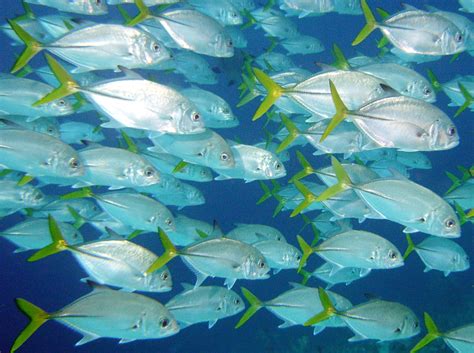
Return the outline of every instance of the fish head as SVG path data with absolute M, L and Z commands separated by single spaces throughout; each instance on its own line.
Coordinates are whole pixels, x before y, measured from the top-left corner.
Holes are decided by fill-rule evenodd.
M 60 138 L 60 135 L 59 126 L 56 120 L 48 117 L 44 117 L 36 120 L 33 123 L 33 130 L 42 133 L 58 138 Z
M 103 15 L 108 13 L 108 9 L 107 5 L 106 0 L 83 0 L 78 3 L 82 5 L 81 13 L 91 15 Z
M 405 93 L 411 97 L 423 100 L 429 103 L 433 103 L 436 102 L 436 95 L 434 89 L 431 84 L 427 80 L 423 79 L 424 80 L 415 80 L 409 83 L 403 93 Z
M 101 210 L 95 202 L 87 199 L 77 199 L 81 201 L 81 204 L 77 211 L 80 215 L 81 216 L 86 219 L 91 219 L 101 213 Z
M 102 131 L 101 130 L 96 128 L 89 132 L 87 132 L 86 136 L 84 139 L 91 142 L 100 142 L 106 139 Z
M 180 329 L 178 324 L 176 320 L 170 312 L 164 307 L 160 308 L 157 308 L 156 312 L 151 315 L 145 315 L 141 318 L 141 322 L 142 326 L 141 328 L 143 337 L 156 337 L 167 337 L 178 333 Z
M 60 226 L 61 231 L 67 243 L 72 245 L 84 243 L 84 239 L 82 235 L 79 230 L 76 229 L 71 225 L 67 223 L 61 223 Z
M 460 53 L 466 49 L 466 43 L 468 36 L 459 28 L 452 22 L 445 30 L 440 37 L 436 40 L 435 44 L 439 47 L 440 51 L 445 55 Z
M 282 162 L 273 154 L 269 152 L 269 153 L 264 156 L 262 160 L 261 164 L 259 168 L 264 171 L 265 176 L 269 179 L 273 179 L 280 178 L 286 176 L 286 170 Z
M 146 279 L 147 283 L 147 287 L 150 291 L 155 292 L 167 292 L 171 290 L 173 282 L 172 281 L 172 277 L 170 271 L 165 265 L 164 267 L 157 271 L 151 274 L 147 275 Z
M 160 183 L 158 184 L 162 189 L 168 191 L 166 192 L 178 193 L 182 192 L 183 187 L 182 184 L 179 179 L 178 179 L 172 175 L 161 173 L 160 178 Z M 184 170 L 187 166 L 183 168 Z
M 143 159 L 139 159 L 136 163 L 132 163 L 127 169 L 129 169 L 123 174 L 127 175 L 132 183 L 137 186 L 147 186 L 156 184 L 160 183 L 160 172 L 156 169 L 149 163 Z
M 238 121 L 227 102 L 223 101 L 217 101 L 210 105 L 209 109 L 209 113 L 211 114 L 216 118 L 217 122 L 222 122 L 223 126 L 229 127 L 233 127 L 238 125 Z
M 270 267 L 268 265 L 266 260 L 262 254 L 258 251 L 257 251 L 248 255 L 248 256 L 242 266 L 243 270 L 244 278 L 253 279 L 264 279 L 269 278 L 268 272 L 270 271 Z
M 188 169 L 188 174 L 192 177 L 194 181 L 207 182 L 213 181 L 213 177 L 211 169 L 207 167 L 198 165 L 190 164 L 192 165 L 187 165 Z
M 399 326 L 395 328 L 394 333 L 396 339 L 403 339 L 412 337 L 418 335 L 420 332 L 420 325 L 419 320 L 415 314 L 411 310 L 407 310 L 401 321 Z
M 174 115 L 175 115 L 174 120 L 177 121 L 177 133 L 184 134 L 195 134 L 204 132 L 205 129 L 203 120 L 201 114 L 195 105 L 187 99 L 182 102 L 177 110 L 175 110 Z
M 159 227 L 163 229 L 163 231 L 168 232 L 172 232 L 176 231 L 176 227 L 175 223 L 174 218 L 171 213 L 167 208 L 165 213 L 161 211 L 156 215 L 152 217 L 152 222 L 150 223 L 155 223 L 157 229 Z
M 429 146 L 431 150 L 445 150 L 450 149 L 456 147 L 459 143 L 459 135 L 457 131 L 456 127 L 451 121 L 447 121 L 443 120 L 437 120 L 430 126 L 428 134 L 430 140 L 429 142 Z
M 432 235 L 436 235 L 441 237 L 450 238 L 455 238 L 460 237 L 461 233 L 461 225 L 459 220 L 454 210 L 444 201 L 440 206 L 434 209 L 428 214 L 424 218 L 423 216 L 423 221 L 427 223 L 427 227 Z
M 140 30 L 140 33 L 135 40 L 132 45 L 131 51 L 142 64 L 146 66 L 152 65 L 156 65 L 172 58 L 172 53 L 159 41 L 155 37 L 148 33 Z
M 290 245 L 288 247 L 287 245 L 287 250 L 283 255 L 283 262 L 287 268 L 298 268 L 302 257 L 302 253 L 296 248 Z
M 232 57 L 234 54 L 234 49 L 233 42 L 231 36 L 222 30 L 223 31 L 218 32 L 211 41 L 210 45 L 214 48 L 215 56 L 218 57 Z
M 192 186 L 193 185 L 184 184 L 185 186 L 185 196 L 187 201 L 192 205 L 201 205 L 205 203 L 205 199 L 204 196 L 200 190 Z
M 226 316 L 234 315 L 240 312 L 245 309 L 245 305 L 243 300 L 238 294 L 231 290 L 228 290 L 224 296 L 219 306 L 218 310 Z
M 240 25 L 243 23 L 243 19 L 238 10 L 233 6 L 231 5 L 226 8 L 222 7 L 220 16 L 221 18 L 221 22 L 226 24 L 226 26 L 231 26 Z
M 210 168 L 225 169 L 229 169 L 235 167 L 235 159 L 230 147 L 224 139 L 220 138 L 211 138 L 203 145 L 201 150 L 198 153 L 199 157 L 201 157 L 206 161 L 205 165 L 212 167 Z
M 43 106 L 47 113 L 51 116 L 61 116 L 70 115 L 74 113 L 74 109 L 73 106 L 70 101 L 66 98 L 60 98 L 62 99 L 57 99 L 43 105 Z
M 404 265 L 403 257 L 397 248 L 392 244 L 388 242 L 383 245 L 379 246 L 371 257 L 371 259 L 376 263 L 379 268 L 386 268 L 388 269 L 400 267 Z
M 47 200 L 45 196 L 41 190 L 32 186 L 27 184 L 22 187 L 21 188 L 20 196 L 25 205 L 30 205 L 27 207 L 37 207 L 45 205 L 47 202 Z
M 76 177 L 80 176 L 84 174 L 84 165 L 77 152 L 71 151 L 69 146 L 66 145 L 67 148 L 60 148 L 51 155 L 49 159 L 45 162 L 45 166 L 50 167 L 56 176 L 67 177 Z

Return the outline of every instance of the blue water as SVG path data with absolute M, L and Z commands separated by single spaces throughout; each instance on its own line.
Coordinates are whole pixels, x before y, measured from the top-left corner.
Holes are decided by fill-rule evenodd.
M 317 336 L 312 336 L 312 329 L 301 327 L 277 329 L 281 321 L 262 309 L 239 330 L 233 328 L 239 317 L 221 320 L 210 330 L 203 324 L 194 325 L 172 337 L 161 340 L 140 341 L 118 346 L 117 340 L 101 339 L 80 347 L 73 346 L 81 337 L 75 332 L 55 322 L 47 323 L 21 348 L 21 352 L 34 353 L 97 352 L 145 353 L 190 352 L 194 353 L 229 352 L 378 352 L 381 347 L 372 342 L 346 343 L 352 333 L 347 329 L 327 329 Z M 356 304 L 366 300 L 366 293 L 408 305 L 421 319 L 424 311 L 430 312 L 441 329 L 449 329 L 472 321 L 474 314 L 473 269 L 446 277 L 440 272 L 423 273 L 423 263 L 413 255 L 403 267 L 388 271 L 374 271 L 367 277 L 349 286 L 339 285 L 334 289 Z M 14 306 L 14 298 L 21 297 L 28 299 L 46 310 L 56 310 L 87 293 L 90 289 L 78 280 L 85 275 L 69 253 L 62 253 L 35 263 L 27 263 L 28 254 L 13 254 L 14 247 L 3 240 L 0 245 L 0 353 L 8 351 L 13 341 L 28 320 Z M 245 183 L 239 179 L 195 185 L 206 195 L 206 205 L 184 208 L 180 213 L 212 223 L 215 218 L 225 232 L 232 229 L 234 223 L 258 223 L 271 225 L 282 231 L 290 243 L 296 244 L 295 236 L 303 223 L 299 217 L 289 219 L 288 211 L 272 217 L 276 202 L 272 199 L 256 207 L 256 202 L 262 193 L 257 182 Z M 377 54 L 375 39 L 380 35 L 376 32 L 355 49 L 349 45 L 364 23 L 363 16 L 328 14 L 319 17 L 295 19 L 300 33 L 314 36 L 323 41 L 327 50 L 319 54 L 292 57 L 297 64 L 316 73 L 315 62 L 331 63 L 333 59 L 328 49 L 336 42 L 349 58 L 359 52 L 372 56 Z M 411 179 L 429 188 L 439 194 L 443 194 L 451 184 L 444 171 L 456 171 L 456 165 L 470 166 L 473 162 L 473 147 L 474 117 L 472 112 L 466 111 L 454 121 L 459 131 L 461 142 L 457 148 L 447 151 L 428 153 L 434 169 L 412 171 Z M 251 118 L 258 104 L 257 100 L 239 109 L 234 106 L 239 101 L 237 84 L 228 84 L 240 74 L 238 66 L 220 59 L 208 58 L 213 67 L 219 68 L 219 84 L 202 87 L 220 95 L 230 103 L 241 122 L 238 128 L 217 131 L 224 137 L 252 144 L 264 139 L 263 119 L 252 123 Z M 234 289 L 238 291 L 242 284 L 263 300 L 270 299 L 290 288 L 288 282 L 301 280 L 295 271 L 283 271 L 265 281 L 237 281 Z M 448 56 L 431 63 L 417 65 L 416 70 L 425 75 L 428 67 L 434 71 L 442 83 L 460 75 L 473 74 L 473 58 L 463 53 L 453 64 Z M 403 227 L 392 222 L 369 220 L 353 228 L 377 232 L 391 241 L 402 251 L 406 247 Z M 174 291 L 163 294 L 146 294 L 164 303 L 170 298 L 181 291 L 180 282 L 194 282 L 194 275 L 176 258 L 169 264 L 174 280 Z M 8 72 L 22 47 L 11 48 L 5 35 L 0 33 L 0 72 Z M 261 30 L 245 29 L 249 44 L 247 52 L 256 56 L 271 44 Z M 461 238 L 456 240 L 466 251 L 474 259 L 473 224 L 465 224 Z M 7 19 L 23 12 L 18 0 L 1 0 L 0 13 Z M 450 11 L 457 11 L 457 0 L 417 1 L 405 1 L 419 7 L 428 4 Z M 156 235 L 151 233 L 137 237 L 137 241 L 158 254 L 162 251 Z M 407 341 L 392 344 L 389 352 L 407 352 L 422 335 Z M 185 85 L 180 77 L 165 73 L 152 73 L 159 82 Z M 436 105 L 452 117 L 456 108 L 448 107 L 449 99 L 442 93 L 438 93 Z M 398 0 L 370 1 L 392 13 L 401 9 Z M 314 166 L 326 166 L 330 160 L 325 157 L 313 158 L 310 146 L 301 149 Z M 97 123 L 96 114 L 81 114 L 61 119 Z M 0 220 L 0 231 L 23 219 L 22 215 L 13 215 Z M 290 151 L 292 159 L 286 165 L 290 177 L 299 170 L 294 149 Z M 110 15 L 91 19 L 97 21 L 118 20 L 119 16 L 115 8 L 110 6 Z M 108 129 L 106 145 L 117 146 L 117 133 Z M 444 345 L 436 343 L 427 352 L 449 352 Z M 89 241 L 98 235 L 90 228 L 84 228 L 82 233 Z M 44 64 L 44 58 L 40 55 L 30 63 L 36 68 Z M 38 15 L 52 13 L 45 8 L 33 7 Z M 308 268 L 312 269 L 322 260 L 310 258 Z M 46 193 L 62 193 L 66 191 L 48 187 Z M 209 280 L 205 284 L 223 284 L 221 279 Z M 313 279 L 308 283 L 314 287 L 323 284 Z M 310 240 L 309 229 L 301 234 Z M 415 243 L 422 239 L 424 235 L 416 235 Z M 472 21 L 474 16 L 466 14 Z M 288 178 L 280 181 L 285 184 Z

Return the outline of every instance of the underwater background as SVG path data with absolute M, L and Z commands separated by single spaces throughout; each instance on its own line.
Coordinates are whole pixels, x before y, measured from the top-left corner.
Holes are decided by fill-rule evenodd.
M 407 352 L 425 333 L 408 340 L 382 344 L 369 341 L 350 343 L 346 340 L 353 335 L 348 328 L 328 328 L 316 336 L 312 336 L 312 328 L 297 326 L 285 329 L 277 329 L 281 321 L 266 310 L 261 310 L 240 329 L 233 329 L 240 315 L 221 320 L 210 330 L 205 323 L 190 326 L 174 336 L 159 340 L 139 341 L 121 345 L 115 339 L 100 339 L 80 347 L 74 347 L 80 335 L 56 322 L 49 322 L 36 333 L 20 351 L 30 353 L 62 353 L 66 352 L 101 353 L 153 353 L 190 352 L 194 353 L 291 352 L 343 353 L 348 352 Z M 418 256 L 411 256 L 403 266 L 389 271 L 374 271 L 368 276 L 348 286 L 338 285 L 332 288 L 355 304 L 365 301 L 367 294 L 408 305 L 421 319 L 424 311 L 429 312 L 439 327 L 446 330 L 472 322 L 474 315 L 474 270 L 472 266 L 468 271 L 453 273 L 446 277 L 439 271 L 423 272 L 424 267 Z M 78 280 L 86 275 L 69 253 L 62 253 L 35 263 L 27 263 L 28 253 L 14 254 L 14 246 L 4 240 L 0 243 L 0 353 L 8 352 L 15 338 L 27 322 L 27 318 L 15 307 L 14 299 L 21 296 L 48 310 L 56 310 L 90 291 L 88 286 Z M 206 201 L 205 205 L 187 207 L 179 211 L 170 206 L 171 211 L 211 223 L 216 220 L 224 232 L 229 231 L 235 223 L 256 223 L 270 225 L 280 230 L 293 245 L 297 246 L 296 237 L 304 223 L 300 217 L 290 218 L 288 210 L 271 217 L 277 202 L 273 199 L 256 206 L 262 192 L 258 182 L 245 183 L 241 180 L 228 180 L 195 184 L 204 194 Z M 362 15 L 353 16 L 330 13 L 321 16 L 299 19 L 291 16 L 300 33 L 313 36 L 321 40 L 326 48 L 324 52 L 312 55 L 296 55 L 291 57 L 297 65 L 313 72 L 320 71 L 315 63 L 331 63 L 333 59 L 330 50 L 333 43 L 337 44 L 348 58 L 360 52 L 371 57 L 379 54 L 375 41 L 381 34 L 373 34 L 361 45 L 352 48 L 351 42 L 365 23 Z M 240 108 L 236 108 L 243 55 L 238 50 L 233 58 L 226 59 L 206 58 L 217 74 L 219 81 L 216 85 L 200 86 L 219 95 L 229 103 L 240 122 L 239 127 L 218 130 L 222 136 L 248 144 L 253 144 L 264 140 L 264 118 L 253 122 L 251 118 L 259 103 L 257 99 Z M 411 170 L 410 179 L 441 195 L 450 187 L 451 182 L 445 174 L 446 170 L 457 174 L 457 165 L 469 167 L 473 164 L 474 144 L 474 113 L 467 110 L 454 120 L 460 135 L 460 145 L 448 151 L 425 152 L 434 167 L 429 170 Z M 240 293 L 240 285 L 245 286 L 263 300 L 270 299 L 290 288 L 288 283 L 302 281 L 296 270 L 286 270 L 263 281 L 238 280 L 233 289 Z M 474 74 L 473 56 L 463 53 L 452 64 L 447 56 L 437 61 L 414 65 L 415 70 L 425 76 L 428 68 L 435 72 L 440 82 L 446 82 L 458 75 Z M 354 229 L 366 230 L 382 235 L 392 242 L 402 251 L 407 247 L 402 225 L 384 220 L 367 220 L 361 224 L 353 221 Z M 173 276 L 173 291 L 166 293 L 145 293 L 163 303 L 182 290 L 180 282 L 194 283 L 194 276 L 179 259 L 168 264 Z M 328 166 L 330 161 L 328 156 L 312 157 L 313 148 L 309 146 L 290 149 L 291 160 L 285 163 L 288 176 L 277 181 L 284 185 L 300 168 L 295 156 L 296 149 L 300 149 L 314 167 Z M 248 42 L 247 53 L 256 56 L 264 52 L 271 44 L 261 30 L 250 27 L 244 31 Z M 9 72 L 21 47 L 11 47 L 7 36 L 0 34 L 0 72 Z M 462 226 L 462 236 L 455 241 L 462 246 L 470 258 L 474 259 L 473 224 L 469 222 Z M 182 87 L 190 86 L 180 76 L 162 71 L 151 71 L 151 76 L 161 83 Z M 3 18 L 12 18 L 24 12 L 19 0 L 0 0 L 0 12 Z M 408 1 L 404 2 L 421 8 L 425 5 L 431 5 L 447 11 L 457 11 L 459 4 L 454 0 Z M 162 250 L 157 234 L 149 233 L 138 237 L 136 241 L 159 255 Z M 370 1 L 371 7 L 379 6 L 391 13 L 400 11 L 401 7 L 399 0 Z M 452 118 L 457 108 L 448 106 L 450 100 L 440 91 L 435 104 Z M 71 120 L 99 124 L 95 112 L 58 118 L 62 121 Z M 115 6 L 110 6 L 108 15 L 89 18 L 95 21 L 122 21 Z M 11 226 L 24 218 L 20 213 L 0 219 L 0 231 Z M 112 129 L 104 129 L 107 139 L 102 145 L 118 146 L 118 132 Z M 422 351 L 442 353 L 451 351 L 439 340 Z M 99 233 L 87 225 L 80 230 L 87 240 L 95 239 Z M 42 188 L 45 194 L 62 194 L 70 190 L 51 186 Z M 34 10 L 37 15 L 52 13 L 51 9 L 35 5 Z M 322 262 L 316 257 L 311 257 L 307 268 L 313 269 Z M 35 67 L 45 64 L 44 57 L 40 55 L 31 62 Z M 308 226 L 301 234 L 308 240 L 313 237 Z M 223 284 L 223 279 L 208 279 L 205 284 Z M 313 278 L 308 284 L 315 287 L 325 285 Z M 425 236 L 414 234 L 415 244 Z M 462 13 L 473 21 L 474 14 Z M 278 46 L 275 51 L 285 52 Z M 111 77 L 117 74 L 106 72 Z M 317 180 L 310 176 L 306 180 Z

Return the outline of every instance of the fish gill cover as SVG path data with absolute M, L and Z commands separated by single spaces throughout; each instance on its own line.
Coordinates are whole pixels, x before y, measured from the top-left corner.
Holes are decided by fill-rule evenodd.
M 474 275 L 469 263 L 474 253 L 472 220 L 474 216 L 473 117 L 474 4 L 472 0 L 407 2 L 363 0 L 181 0 L 3 0 L 0 5 L 5 20 L 1 23 L 0 126 L 0 223 L 2 283 L 0 298 L 0 352 L 164 352 L 316 352 L 320 353 L 381 352 L 474 352 Z

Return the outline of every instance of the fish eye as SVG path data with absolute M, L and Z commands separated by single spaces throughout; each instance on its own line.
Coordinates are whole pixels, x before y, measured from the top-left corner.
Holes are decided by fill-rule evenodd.
M 299 255 L 297 255 L 296 260 L 299 261 L 301 260 L 301 256 Z
M 69 163 L 69 166 L 73 169 L 77 169 L 79 166 L 79 162 L 76 158 L 72 158 Z
M 450 127 L 447 132 L 449 136 L 452 136 L 456 134 L 456 128 L 454 127 Z
M 47 132 L 52 133 L 54 132 L 54 129 L 52 127 L 48 127 L 47 130 Z
M 281 168 L 281 164 L 280 163 L 276 163 L 275 167 L 277 170 Z
M 235 306 L 236 305 L 240 304 L 240 299 L 236 298 L 234 301 Z
M 414 327 L 417 328 L 418 328 L 419 324 L 417 321 L 415 322 L 414 323 Z
M 192 120 L 195 121 L 199 121 L 201 118 L 200 114 L 196 112 L 192 114 Z
M 265 262 L 263 260 L 259 260 L 257 264 L 259 268 L 264 268 L 265 266 Z
M 237 17 L 237 13 L 236 12 L 232 12 L 230 13 L 231 17 L 236 18 Z
M 448 219 L 445 223 L 446 227 L 451 229 L 452 228 L 456 225 L 456 221 L 452 219 Z
M 101 5 L 102 1 L 103 0 L 95 0 L 96 5 Z
M 432 93 L 432 90 L 430 88 L 426 87 L 425 87 L 423 91 L 423 94 L 427 96 L 428 95 Z
M 160 45 L 156 43 L 153 43 L 152 48 L 153 51 L 155 52 L 159 52 L 160 50 Z
M 229 159 L 229 155 L 225 152 L 223 152 L 222 154 L 221 152 L 220 159 L 223 161 L 227 161 Z
M 463 36 L 461 32 L 458 32 L 456 33 L 454 38 L 456 42 L 461 42 L 463 40 Z
M 162 280 L 167 280 L 169 278 L 169 274 L 167 272 L 163 272 L 161 275 Z
M 169 218 L 168 217 L 165 221 L 165 224 L 169 226 L 172 224 L 172 220 Z
M 389 253 L 389 257 L 394 260 L 395 259 L 397 259 L 397 254 L 395 252 L 391 251 Z
M 61 99 L 62 100 L 58 100 L 58 105 L 61 106 L 65 106 L 66 104 L 65 100 Z
M 230 39 L 227 43 L 228 48 L 229 47 L 232 47 L 233 45 L 233 41 L 231 40 Z
M 37 193 L 34 197 L 35 200 L 41 200 L 43 197 L 43 195 L 39 193 Z
M 228 108 L 227 107 L 223 107 L 225 108 L 222 108 L 222 113 L 225 114 L 229 114 L 230 112 Z
M 395 331 L 396 333 L 400 333 L 401 331 L 400 327 L 399 329 L 398 327 Z
M 147 168 L 144 173 L 146 177 L 150 177 L 154 175 L 154 173 L 153 169 L 149 168 Z
M 166 328 L 169 324 L 169 320 L 166 318 L 160 320 L 160 324 L 161 328 Z

